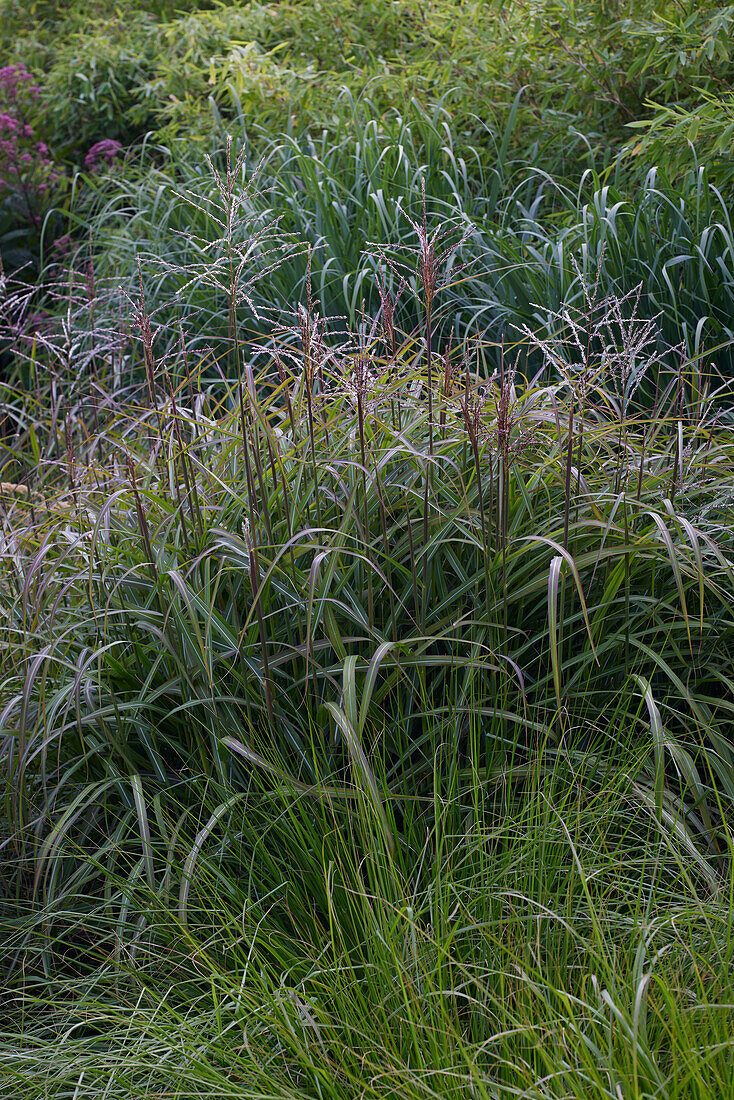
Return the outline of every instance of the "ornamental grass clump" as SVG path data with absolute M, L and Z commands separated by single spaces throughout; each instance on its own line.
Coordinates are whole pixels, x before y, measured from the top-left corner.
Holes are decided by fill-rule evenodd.
M 328 341 L 310 305 L 300 311 L 298 346 L 285 325 L 270 348 L 256 362 L 243 360 L 242 383 L 206 375 L 206 362 L 181 379 L 182 364 L 154 359 L 152 327 L 141 296 L 139 343 L 147 396 L 124 408 L 114 401 L 102 415 L 98 439 L 83 435 L 83 402 L 59 398 L 53 420 L 45 426 L 46 473 L 62 515 L 68 627 L 43 644 L 44 696 L 35 679 L 17 688 L 25 703 L 4 717 L 44 759 L 51 743 L 63 754 L 88 744 L 84 702 L 75 703 L 73 726 L 50 727 L 45 719 L 49 687 L 76 695 L 83 685 L 66 684 L 62 670 L 95 652 L 92 717 L 102 705 L 123 769 L 141 753 L 160 777 L 192 755 L 223 783 L 232 771 L 222 752 L 223 736 L 280 753 L 295 777 L 338 775 L 351 764 L 350 737 L 365 737 L 389 774 L 408 767 L 417 783 L 429 780 L 436 730 L 451 731 L 461 758 L 489 768 L 510 742 L 527 750 L 538 740 L 611 751 L 620 717 L 643 730 L 645 722 L 628 714 L 630 692 L 641 678 L 667 715 L 669 738 L 694 758 L 711 738 L 726 738 L 729 645 L 727 595 L 731 575 L 729 537 L 711 523 L 728 473 L 729 442 L 712 405 L 694 420 L 682 418 L 679 392 L 660 396 L 658 421 L 620 415 L 616 374 L 603 372 L 618 351 L 608 343 L 586 384 L 583 421 L 575 412 L 577 391 L 566 382 L 529 382 L 513 368 L 488 381 L 463 358 L 463 391 L 446 397 L 445 379 L 426 370 L 427 347 L 411 333 L 389 358 L 369 335 Z M 8 530 L 14 561 L 44 540 L 45 556 L 61 552 L 61 532 L 44 512 L 43 524 Z M 342 679 L 348 666 L 366 700 L 347 737 L 328 707 L 347 715 Z M 12 611 L 30 638 L 48 617 L 39 607 L 24 628 L 28 597 Z M 89 593 L 99 590 L 105 625 L 102 637 Z M 722 783 L 728 773 L 719 756 L 702 757 Z M 135 724 L 112 718 L 127 698 Z M 117 659 L 119 650 L 135 653 L 134 664 Z M 716 639 L 718 660 L 702 657 Z M 674 784 L 669 797 L 686 800 Z
M 0 1034 L 19 1096 L 84 1088 L 125 1096 L 171 1087 L 188 1096 L 215 1085 L 223 1095 L 433 1097 L 461 1092 L 485 1098 L 608 1095 L 704 1096 L 727 1080 L 732 1040 L 721 1019 L 731 999 L 730 830 L 734 782 L 734 534 L 728 521 L 734 472 L 730 391 L 699 386 L 685 357 L 674 383 L 657 383 L 661 334 L 638 298 L 579 289 L 587 313 L 562 313 L 556 340 L 544 329 L 516 332 L 511 346 L 488 330 L 461 341 L 428 324 L 420 279 L 390 267 L 387 243 L 374 259 L 376 311 L 359 310 L 357 325 L 319 309 L 308 255 L 304 298 L 276 318 L 259 307 L 260 284 L 298 247 L 259 219 L 257 233 L 231 228 L 239 184 L 228 158 L 206 212 L 219 232 L 187 277 L 217 294 L 228 331 L 209 341 L 191 313 L 174 329 L 154 277 L 186 289 L 186 271 L 139 268 L 113 343 L 97 325 L 97 280 L 53 337 L 17 349 L 35 386 L 3 385 L 3 405 L 13 432 L 4 454 L 28 492 L 0 496 L 0 606 L 6 637 L 0 705 L 11 1009 L 29 1037 L 22 1049 Z M 52 1068 L 41 1049 L 48 1021 L 75 1039 Z M 255 339 L 247 327 L 253 304 L 270 327 Z M 451 292 L 448 254 L 435 284 Z

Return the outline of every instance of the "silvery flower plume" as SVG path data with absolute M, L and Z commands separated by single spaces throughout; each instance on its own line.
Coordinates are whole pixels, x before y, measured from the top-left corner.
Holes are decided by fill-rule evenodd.
M 225 167 L 221 172 L 208 154 L 205 158 L 211 173 L 213 188 L 176 193 L 181 200 L 202 213 L 215 228 L 217 235 L 213 238 L 184 234 L 198 249 L 200 261 L 187 263 L 185 269 L 157 260 L 157 265 L 163 272 L 189 276 L 176 292 L 180 297 L 193 287 L 207 286 L 227 296 L 232 314 L 238 305 L 245 304 L 256 319 L 260 319 L 263 307 L 255 302 L 253 292 L 258 282 L 275 271 L 286 257 L 291 257 L 303 251 L 305 246 L 280 231 L 281 217 L 271 217 L 269 211 L 256 210 L 256 201 L 262 193 L 257 188 L 263 163 L 258 164 L 248 175 L 246 147 L 241 148 L 233 165 L 230 137 L 225 150 Z

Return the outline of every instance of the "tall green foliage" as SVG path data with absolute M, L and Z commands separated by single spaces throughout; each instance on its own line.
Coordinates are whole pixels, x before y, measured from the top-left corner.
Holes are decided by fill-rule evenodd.
M 180 134 L 206 143 L 214 110 L 228 119 L 241 112 L 248 122 L 271 130 L 337 128 L 346 115 L 335 100 L 341 87 L 355 97 L 368 93 L 379 113 L 414 96 L 426 106 L 449 103 L 458 131 L 476 136 L 490 119 L 502 129 L 518 93 L 522 90 L 522 148 L 542 147 L 545 167 L 561 172 L 582 163 L 590 149 L 603 165 L 631 140 L 628 124 L 652 120 L 653 135 L 684 114 L 690 121 L 684 136 L 696 135 L 696 116 L 706 122 L 706 102 L 725 99 L 731 76 L 730 46 L 731 8 L 714 3 L 572 3 L 561 0 L 501 4 L 462 0 L 313 2 L 174 4 L 126 0 L 119 4 L 24 5 L 2 0 L 5 49 L 44 77 L 55 143 L 73 150 L 106 136 L 130 139 L 152 129 L 167 141 Z M 673 133 L 666 143 L 666 169 L 688 163 L 687 147 Z M 705 147 L 717 156 L 725 152 L 725 137 Z
M 481 1098 L 650 1096 L 703 1100 L 728 1082 L 731 1042 L 725 1011 L 731 1000 L 730 815 L 734 794 L 731 486 L 734 454 L 717 398 L 698 390 L 684 367 L 675 387 L 658 392 L 654 416 L 641 415 L 632 398 L 656 353 L 652 323 L 585 283 L 585 314 L 569 312 L 564 343 L 524 335 L 558 372 L 556 384 L 526 384 L 510 363 L 490 382 L 481 371 L 481 349 L 440 340 L 426 308 L 444 269 L 435 267 L 436 226 L 414 223 L 421 329 L 404 337 L 391 322 L 394 297 L 385 288 L 380 312 L 349 339 L 331 340 L 308 298 L 258 366 L 232 330 L 228 352 L 235 381 L 206 379 L 210 355 L 188 344 L 163 362 L 140 289 L 131 315 L 146 373 L 135 389 L 96 329 L 86 391 L 66 373 L 48 397 L 37 380 L 54 344 L 37 341 L 30 355 L 35 385 L 3 397 L 17 425 L 14 453 L 37 452 L 31 477 L 4 484 L 0 603 L 5 635 L 1 721 L 6 767 L 3 926 L 10 987 L 0 1037 L 3 1087 L 19 1096 L 198 1094 L 207 1089 L 226 1096 L 435 1098 L 463 1089 Z M 232 241 L 234 299 L 246 284 L 247 245 Z M 221 221 L 239 187 L 223 181 Z

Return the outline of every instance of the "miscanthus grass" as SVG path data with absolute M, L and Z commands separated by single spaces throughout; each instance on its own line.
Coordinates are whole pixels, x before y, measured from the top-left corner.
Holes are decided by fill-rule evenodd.
M 21 1097 L 709 1097 L 730 1091 L 732 725 L 734 670 L 731 398 L 680 349 L 660 351 L 661 337 L 639 294 L 609 295 L 577 269 L 581 307 L 557 312 L 551 333 L 518 326 L 512 342 L 449 339 L 436 324 L 433 295 L 462 276 L 451 270 L 462 238 L 435 230 L 428 210 L 413 217 L 409 247 L 375 258 L 379 310 L 350 327 L 322 316 L 310 291 L 255 352 L 239 331 L 251 275 L 232 231 L 238 185 L 229 168 L 218 176 L 220 238 L 211 274 L 226 305 L 227 341 L 162 344 L 142 273 L 128 310 L 129 334 L 94 326 L 75 336 L 85 370 L 61 373 L 63 339 L 40 334 L 22 346 L 24 389 L 4 388 L 1 611 L 3 636 L 3 951 L 8 973 L 0 1077 L 6 1094 Z M 397 296 L 414 293 L 415 327 L 396 322 Z M 544 369 L 533 378 L 520 373 L 529 351 Z

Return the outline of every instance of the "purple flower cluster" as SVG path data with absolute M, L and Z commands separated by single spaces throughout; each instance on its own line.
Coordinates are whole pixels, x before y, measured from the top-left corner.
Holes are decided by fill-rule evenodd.
M 35 100 L 40 94 L 40 87 L 33 82 L 33 78 L 22 63 L 0 67 L 0 89 L 2 89 L 3 97 L 7 102 L 14 104 L 18 102 L 19 93 Z
M 101 167 L 109 166 L 122 151 L 123 147 L 120 142 L 113 139 L 104 139 L 91 146 L 85 157 L 85 167 L 90 172 L 95 172 Z
M 40 211 L 46 196 L 60 179 L 49 153 L 46 143 L 36 138 L 33 126 L 28 120 L 28 112 L 40 94 L 40 88 L 22 63 L 0 67 L 0 191 L 7 190 L 13 194 L 25 218 L 35 225 L 40 225 Z

